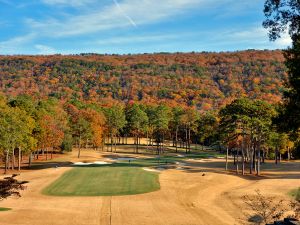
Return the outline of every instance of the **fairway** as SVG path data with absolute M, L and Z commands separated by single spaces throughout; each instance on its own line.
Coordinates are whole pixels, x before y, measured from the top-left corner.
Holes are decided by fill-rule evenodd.
M 10 208 L 6 208 L 0 207 L 0 212 L 3 211 L 7 211 L 12 210 Z
M 105 196 L 128 195 L 140 194 L 159 190 L 160 187 L 157 173 L 144 171 L 142 168 L 132 167 L 104 167 L 78 167 L 66 172 L 59 178 L 43 190 L 42 193 L 46 195 L 59 196 Z

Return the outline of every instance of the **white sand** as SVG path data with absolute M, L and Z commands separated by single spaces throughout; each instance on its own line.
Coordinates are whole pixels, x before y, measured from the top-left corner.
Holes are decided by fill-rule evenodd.
M 103 161 L 96 161 L 94 162 L 85 163 L 83 162 L 75 162 L 74 165 L 86 166 L 89 165 L 102 165 L 111 164 L 111 163 Z
M 143 168 L 143 170 L 153 172 L 161 172 L 159 170 L 148 168 Z

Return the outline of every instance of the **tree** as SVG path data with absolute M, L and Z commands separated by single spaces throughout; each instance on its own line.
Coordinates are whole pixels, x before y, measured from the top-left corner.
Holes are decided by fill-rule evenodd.
M 139 105 L 135 104 L 131 105 L 129 105 L 126 109 L 126 118 L 128 130 L 133 134 L 135 138 L 136 148 L 136 153 L 138 153 L 139 140 L 140 136 L 141 135 L 146 131 L 148 123 L 148 117 L 146 113 L 146 112 L 143 111 Z
M 97 148 L 103 144 L 103 142 L 105 126 L 106 119 L 103 113 L 100 110 L 99 112 L 91 108 L 87 108 L 80 111 L 82 112 L 84 118 L 90 123 L 91 135 L 91 142 L 93 145 L 93 146 Z
M 82 115 L 78 115 L 78 117 L 77 119 L 72 121 L 71 129 L 72 129 L 73 136 L 78 145 L 78 158 L 80 158 L 82 145 L 84 141 L 85 140 L 86 140 L 92 136 L 91 132 L 91 128 L 90 124 Z
M 35 131 L 35 135 L 38 141 L 38 147 L 42 150 L 43 154 L 46 152 L 46 159 L 48 159 L 48 150 L 51 149 L 51 159 L 52 157 L 53 149 L 60 147 L 63 141 L 65 133 L 69 130 L 68 123 L 68 117 L 61 104 L 57 99 L 50 98 L 48 99 L 39 101 L 35 113 L 35 118 L 37 125 Z
M 272 119 L 276 114 L 274 108 L 269 104 L 265 102 L 257 100 L 255 101 L 244 98 L 233 101 L 232 103 L 221 109 L 220 114 L 221 121 L 220 127 L 220 131 L 226 135 L 222 135 L 227 144 L 231 141 L 236 141 L 236 156 L 238 159 L 239 153 L 241 153 L 242 159 L 242 172 L 244 175 L 245 160 L 249 158 L 250 170 L 250 174 L 255 170 L 259 176 L 260 171 L 261 155 L 261 147 L 263 143 L 267 141 L 268 133 L 272 127 Z M 236 163 L 236 169 L 238 173 L 238 163 Z M 246 140 L 250 140 L 248 144 L 246 144 Z
M 292 46 L 284 51 L 285 61 L 288 72 L 289 81 L 287 85 L 288 89 L 285 94 L 284 110 L 281 111 L 280 117 L 278 121 L 284 121 L 284 123 L 280 123 L 281 129 L 288 131 L 297 131 L 300 127 L 300 72 L 299 74 L 300 66 L 300 2 L 297 0 L 266 0 L 265 3 L 264 12 L 267 19 L 263 22 L 263 26 L 269 31 L 269 37 L 271 41 L 273 41 L 279 38 L 287 31 L 291 37 L 292 41 Z
M 113 144 L 115 143 L 116 146 L 115 136 L 120 132 L 120 130 L 124 128 L 127 122 L 126 123 L 126 119 L 124 109 L 122 106 L 118 105 L 119 106 L 113 106 L 109 108 L 105 108 L 104 111 L 104 112 L 106 119 L 106 124 L 108 131 L 110 135 L 111 143 L 111 151 L 113 151 Z M 116 152 L 116 148 L 115 146 L 115 150 Z
M 210 112 L 200 115 L 200 117 L 198 121 L 198 126 L 197 133 L 199 136 L 200 143 L 203 145 L 207 144 L 208 145 L 212 144 L 212 140 L 217 133 L 218 127 L 218 120 L 216 116 Z
M 20 109 L 17 107 L 12 108 L 10 107 L 4 107 L 0 109 L 1 113 L 0 114 L 0 145 L 1 149 L 5 152 L 5 173 L 7 172 L 9 161 L 11 155 L 11 160 L 12 170 L 15 166 L 15 150 L 18 149 L 18 168 L 20 171 L 21 155 L 21 148 L 30 145 L 34 142 L 32 138 L 32 133 L 35 126 L 34 121 L 29 115 L 27 115 L 25 111 Z
M 31 96 L 27 95 L 19 95 L 9 102 L 9 106 L 16 108 L 17 107 L 25 111 L 28 116 L 30 116 L 31 117 L 20 118 L 23 122 L 27 122 L 27 124 L 25 124 L 29 129 L 28 133 L 24 132 L 26 131 L 25 129 L 23 133 L 24 135 L 24 140 L 18 149 L 19 154 L 18 167 L 20 171 L 20 166 L 21 152 L 24 152 L 25 154 L 29 154 L 29 167 L 31 164 L 32 157 L 32 152 L 36 150 L 37 144 L 37 140 L 34 136 L 34 131 L 37 125 L 35 118 L 34 118 L 37 112 L 36 109 L 36 103 L 32 98 Z
M 171 113 L 170 109 L 166 106 L 162 105 L 158 105 L 160 106 L 155 107 L 155 109 L 152 122 L 154 126 L 154 133 L 157 145 L 157 154 L 160 154 L 163 150 L 163 146 L 165 138 L 165 136 L 169 128 L 169 124 L 171 119 Z
M 178 136 L 179 130 L 181 125 L 182 117 L 184 114 L 184 109 L 180 107 L 174 107 L 172 110 L 172 114 L 171 127 L 173 131 L 175 131 L 174 139 L 175 139 L 175 150 L 177 153 L 178 149 Z
M 190 108 L 186 110 L 185 110 L 184 114 L 181 117 L 181 123 L 184 127 L 185 131 L 185 138 L 184 138 L 186 142 L 186 153 L 189 153 L 191 150 L 191 132 L 196 132 L 198 127 L 196 126 L 198 126 L 197 122 L 199 118 L 198 112 L 195 110 L 191 108 Z
M 274 220 L 279 219 L 283 216 L 286 209 L 283 205 L 283 201 L 282 200 L 276 201 L 275 198 L 271 197 L 267 197 L 261 194 L 259 190 L 256 190 L 256 195 L 254 196 L 245 195 L 243 198 L 244 202 L 250 210 L 254 212 L 247 220 L 249 221 L 249 219 L 256 224 L 267 224 L 274 221 Z

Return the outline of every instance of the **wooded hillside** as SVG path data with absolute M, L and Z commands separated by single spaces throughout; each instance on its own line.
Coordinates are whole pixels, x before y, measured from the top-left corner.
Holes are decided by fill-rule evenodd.
M 74 98 L 87 101 L 96 101 L 104 105 L 111 105 L 116 102 L 138 101 L 144 104 L 151 104 L 163 102 L 170 106 L 180 105 L 185 106 L 195 106 L 200 110 L 218 109 L 238 97 L 246 96 L 256 99 L 262 99 L 272 103 L 281 101 L 281 95 L 284 90 L 283 84 L 287 78 L 285 71 L 284 59 L 281 51 L 260 51 L 250 50 L 241 52 L 223 53 L 185 53 L 171 54 L 165 53 L 133 55 L 104 55 L 86 54 L 67 56 L 56 55 L 52 56 L 0 56 L 0 90 L 11 97 L 21 94 L 29 94 L 38 98 L 53 96 L 63 99 L 70 99 Z

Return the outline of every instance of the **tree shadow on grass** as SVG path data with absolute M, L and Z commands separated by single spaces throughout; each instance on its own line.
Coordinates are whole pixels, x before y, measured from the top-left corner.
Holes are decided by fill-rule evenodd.
M 53 168 L 66 167 L 70 167 L 74 164 L 73 163 L 69 161 L 64 162 L 60 162 L 50 161 L 48 162 L 34 162 L 30 167 L 28 166 L 22 168 L 22 170 L 30 171 L 31 170 L 37 170 Z
M 188 173 L 201 173 L 210 172 L 219 174 L 223 174 L 237 176 L 244 179 L 250 180 L 273 179 L 300 179 L 300 162 L 292 162 L 286 164 L 282 167 L 280 164 L 276 165 L 270 163 L 266 164 L 262 164 L 262 168 L 260 177 L 254 174 L 249 174 L 249 168 L 246 164 L 245 171 L 245 175 L 241 175 L 241 165 L 239 165 L 239 172 L 237 175 L 236 172 L 235 166 L 232 162 L 228 164 L 228 169 L 229 170 L 225 171 L 225 162 L 220 161 L 218 162 L 187 162 L 187 166 L 185 167 L 184 171 Z

